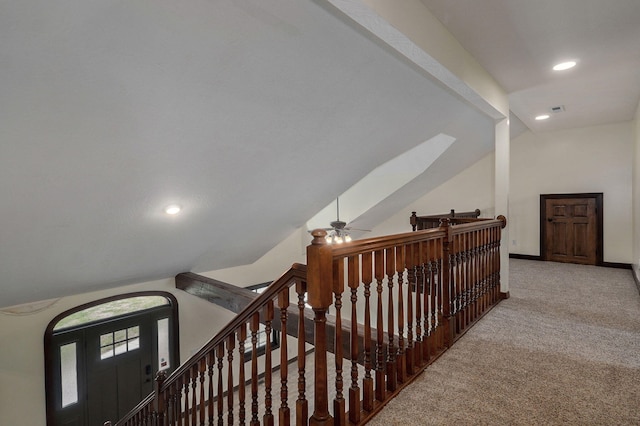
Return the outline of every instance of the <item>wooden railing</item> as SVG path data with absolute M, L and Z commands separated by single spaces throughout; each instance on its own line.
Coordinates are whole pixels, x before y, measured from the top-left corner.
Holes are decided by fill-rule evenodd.
M 296 265 L 276 281 L 194 356 L 167 378 L 159 374 L 154 392 L 116 425 L 167 425 L 260 424 L 303 425 L 364 423 L 500 300 L 500 229 L 506 225 L 506 218 L 495 219 L 477 219 L 453 226 L 444 218 L 440 228 L 356 241 L 339 245 L 327 245 L 324 230 L 313 230 L 313 242 L 307 249 L 307 267 Z M 291 331 L 287 311 L 291 304 L 298 309 L 297 339 L 282 333 L 278 361 L 274 364 L 268 345 L 263 359 L 257 360 L 256 333 L 261 322 L 269 335 L 274 332 L 273 322 L 280 322 L 278 329 Z M 313 331 L 304 322 L 305 296 L 313 311 Z M 296 359 L 297 375 L 291 387 L 287 364 L 292 357 Z M 314 372 L 312 377 L 306 366 L 309 348 Z M 252 351 L 248 367 L 244 361 L 247 344 Z M 314 341 L 313 347 L 304 341 Z
M 291 412 L 295 413 L 295 419 L 308 419 L 305 374 L 305 332 L 304 317 L 306 286 L 306 265 L 294 264 L 291 269 L 273 283 L 217 335 L 167 378 L 160 372 L 157 378 L 154 392 L 115 425 L 185 425 L 240 424 L 274 424 L 274 416 L 289 423 Z M 297 298 L 292 302 L 299 309 L 297 346 L 294 350 L 297 357 L 299 376 L 297 389 L 288 389 L 288 372 L 289 348 L 287 332 L 281 334 L 279 358 L 274 364 L 270 345 L 274 322 L 278 322 L 280 329 L 287 330 L 287 319 L 292 293 Z M 257 339 L 260 324 L 264 324 L 266 339 L 265 355 L 258 362 Z M 294 408 L 289 407 L 289 392 L 297 392 L 297 397 Z M 278 397 L 274 395 L 274 380 L 280 383 Z M 285 366 L 275 373 L 280 377 L 274 378 L 275 366 Z M 250 360 L 245 363 L 245 354 L 251 350 Z
M 344 316 L 350 318 L 352 339 L 349 353 L 342 353 L 338 344 L 329 364 L 326 351 L 316 343 L 315 360 L 316 391 L 315 408 L 309 424 L 359 424 L 371 418 L 382 406 L 466 331 L 468 327 L 500 300 L 499 257 L 500 231 L 506 224 L 506 219 L 493 220 L 469 219 L 470 223 L 451 226 L 446 217 L 439 228 L 385 237 L 362 240 L 337 246 L 330 246 L 324 243 L 324 231 L 313 231 L 314 240 L 307 251 L 309 300 L 316 314 L 316 342 L 325 341 L 325 312 L 331 305 L 335 310 L 337 324 Z M 364 342 L 361 347 L 354 338 L 358 321 L 364 325 Z M 336 370 L 329 384 L 328 367 Z M 340 327 L 336 326 L 336 341 L 340 341 Z M 327 400 L 329 393 L 336 394 L 332 401 Z M 362 368 L 357 365 L 360 358 L 364 360 Z M 345 358 L 351 362 L 349 366 L 344 365 Z
M 475 219 L 479 218 L 481 211 L 477 209 L 473 211 L 463 212 L 457 212 L 452 208 L 449 213 L 432 215 L 417 216 L 416 211 L 412 212 L 410 219 L 410 223 L 412 227 L 413 231 L 427 229 L 436 228 L 440 226 L 441 219 L 448 218 L 451 224 L 467 222 L 466 219 Z

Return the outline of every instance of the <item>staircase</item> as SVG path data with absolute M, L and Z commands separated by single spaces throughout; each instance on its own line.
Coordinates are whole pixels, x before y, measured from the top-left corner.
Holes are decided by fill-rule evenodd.
M 221 282 L 188 273 L 175 278 L 178 287 L 211 299 L 238 313 L 235 319 L 167 378 L 162 371 L 157 375 L 154 392 L 115 425 L 152 425 L 275 424 L 317 425 L 322 424 L 362 424 L 372 417 L 500 300 L 499 258 L 500 229 L 506 225 L 506 219 L 452 219 L 444 219 L 439 228 L 363 240 L 341 245 L 327 245 L 322 230 L 313 231 L 313 241 L 307 249 L 307 265 L 295 264 L 260 295 L 251 295 L 239 288 L 233 296 L 222 296 Z M 262 326 L 266 335 L 264 356 L 258 353 L 258 334 Z M 272 333 L 280 334 L 280 348 L 271 348 Z M 290 378 L 288 365 L 292 360 L 296 377 Z

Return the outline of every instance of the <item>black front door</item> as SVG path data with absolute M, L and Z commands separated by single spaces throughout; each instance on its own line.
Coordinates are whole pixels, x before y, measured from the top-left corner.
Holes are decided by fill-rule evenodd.
M 116 422 L 152 392 L 155 376 L 160 369 L 173 370 L 178 357 L 174 352 L 172 307 L 162 307 L 85 325 L 55 333 L 52 337 L 53 359 L 52 377 L 55 391 L 52 403 L 55 407 L 52 420 L 54 426 L 102 426 L 106 420 Z
M 116 421 L 127 413 L 153 390 L 153 366 L 152 331 L 153 321 L 148 317 L 133 317 L 110 322 L 86 330 L 86 358 L 88 426 L 102 426 L 106 420 Z

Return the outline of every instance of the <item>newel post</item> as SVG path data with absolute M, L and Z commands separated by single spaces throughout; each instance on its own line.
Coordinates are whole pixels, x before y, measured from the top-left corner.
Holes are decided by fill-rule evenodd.
M 412 227 L 412 231 L 416 231 L 417 229 L 417 218 L 416 211 L 413 211 L 410 217 L 410 223 Z
M 314 312 L 315 375 L 314 382 L 314 411 L 309 421 L 309 425 L 333 425 L 333 419 L 328 410 L 327 348 L 326 317 L 327 310 L 331 303 L 332 276 L 332 250 L 325 240 L 326 231 L 319 229 L 312 231 L 313 241 L 307 248 L 307 271 L 308 301 Z
M 451 287 L 452 267 L 451 248 L 453 240 L 452 235 L 452 230 L 449 218 L 441 218 L 439 227 L 445 231 L 445 237 L 443 241 L 443 256 L 442 279 L 442 304 L 444 324 L 445 347 L 452 347 L 455 327 L 454 324 L 454 318 L 451 311 Z
M 165 370 L 162 370 L 157 373 L 155 380 L 154 387 L 154 403 L 156 415 L 155 416 L 155 420 L 157 425 L 164 425 L 165 409 L 165 401 L 162 395 L 161 390 L 163 384 L 167 377 Z

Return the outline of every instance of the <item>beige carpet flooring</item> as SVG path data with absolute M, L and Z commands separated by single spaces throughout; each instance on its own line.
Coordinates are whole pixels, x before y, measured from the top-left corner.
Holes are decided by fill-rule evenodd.
M 510 299 L 503 301 L 480 321 L 448 351 L 385 407 L 368 425 L 640 425 L 640 298 L 630 270 L 511 259 L 510 264 Z

